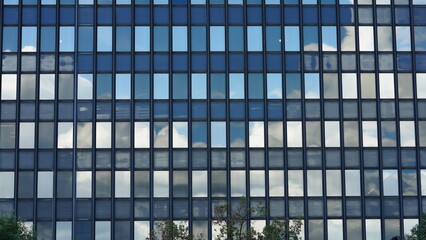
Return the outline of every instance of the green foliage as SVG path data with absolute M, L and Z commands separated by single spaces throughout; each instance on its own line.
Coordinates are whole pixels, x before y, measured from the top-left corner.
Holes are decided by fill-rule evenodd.
M 411 235 L 407 235 L 406 234 L 405 239 L 410 240 L 426 240 L 426 213 L 422 213 L 422 218 L 419 224 L 416 224 L 411 230 Z
M 25 225 L 22 219 L 17 218 L 14 214 L 4 214 L 0 215 L 0 240 L 35 240 L 36 238 L 36 234 L 32 229 L 28 229 Z
M 172 221 L 164 221 L 166 222 L 161 222 L 157 223 L 156 230 L 150 233 L 150 236 L 145 240 L 198 240 L 202 240 L 204 239 L 202 234 L 200 234 L 196 236 L 194 236 L 189 233 L 189 229 L 187 225 L 184 221 L 179 223 L 179 225 L 178 225 Z
M 272 219 L 269 224 L 264 227 L 262 232 L 258 232 L 252 227 L 247 229 L 246 226 L 251 223 L 248 219 L 250 214 L 262 217 L 265 217 L 269 214 L 267 209 L 261 202 L 255 207 L 251 208 L 247 207 L 247 199 L 243 196 L 238 203 L 231 206 L 227 203 L 214 207 L 215 218 L 213 222 L 216 225 L 221 227 L 217 230 L 217 235 L 216 240 L 285 240 L 283 239 L 300 240 L 299 236 L 301 232 L 302 222 L 300 219 L 293 220 L 291 224 L 289 219 L 282 220 Z

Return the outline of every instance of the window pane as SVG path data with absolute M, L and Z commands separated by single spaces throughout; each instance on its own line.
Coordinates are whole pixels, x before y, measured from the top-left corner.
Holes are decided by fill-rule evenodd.
M 135 134 L 134 145 L 135 143 L 135 148 L 149 148 L 150 146 L 150 137 L 149 139 L 150 133 L 149 122 L 135 122 L 134 130 Z
M 169 78 L 168 74 L 154 74 L 154 99 L 168 99 L 169 97 L 169 89 L 168 91 L 169 85 Z
M 96 148 L 111 148 L 111 123 L 109 122 L 97 122 L 96 125 Z
M 397 170 L 383 170 L 383 192 L 384 196 L 398 196 L 398 174 Z
M 0 198 L 14 198 L 14 191 L 15 185 L 14 176 L 14 172 L 0 172 Z
M 302 196 L 304 195 L 303 184 L 303 171 L 297 170 L 289 170 L 288 173 L 288 180 L 289 196 L 295 197 L 298 196 Z
M 262 27 L 258 26 L 248 26 L 247 29 L 247 36 L 248 46 L 247 50 L 250 51 L 262 51 L 263 47 L 262 35 L 263 35 L 262 31 Z
M 287 146 L 290 147 L 302 147 L 302 133 L 301 122 L 294 122 L 288 121 L 287 124 Z
M 192 197 L 207 197 L 208 192 L 207 189 L 207 171 L 192 171 Z
M 210 51 L 225 51 L 225 28 L 222 26 L 211 26 L 210 29 Z
M 226 147 L 226 122 L 211 122 L 211 147 Z
M 24 52 L 36 52 L 37 50 L 37 27 L 22 27 L 22 43 L 21 51 Z
M 35 124 L 33 123 L 25 123 L 21 122 L 20 125 L 19 145 L 19 148 L 23 149 L 24 148 L 31 149 L 29 148 L 34 148 L 35 127 Z
M 265 172 L 261 170 L 251 170 L 250 173 L 250 196 L 253 197 L 264 197 L 265 195 Z
M 244 99 L 244 89 L 245 91 L 244 84 L 244 74 L 230 74 L 229 77 L 229 98 L 232 99 Z
M 59 123 L 58 124 L 58 142 L 57 144 L 58 148 L 72 148 L 73 146 L 73 123 L 71 122 L 61 122 Z
M 240 197 L 248 195 L 246 194 L 245 177 L 246 179 L 245 171 L 237 171 L 233 170 L 235 171 L 231 171 L 231 196 L 234 197 Z
M 2 77 L 1 88 L 1 100 L 16 100 L 16 92 L 17 82 L 17 78 L 16 74 L 2 74 L 1 77 Z
M 93 98 L 92 94 L 93 90 L 93 75 L 91 74 L 78 74 L 78 99 L 91 99 Z
M 371 121 L 364 121 L 362 122 L 363 134 L 363 146 L 366 147 L 377 147 L 378 143 L 377 142 L 377 122 Z
M 52 198 L 53 196 L 53 172 L 38 172 L 37 189 L 38 190 L 37 195 L 38 198 Z
M 169 132 L 168 123 L 159 122 L 155 122 L 154 125 L 154 147 L 157 148 L 167 148 L 168 146 L 169 136 Z
M 193 74 L 191 75 L 192 81 L 192 99 L 206 99 L 207 94 L 206 79 L 206 74 Z
M 55 97 L 55 75 L 53 74 L 40 74 L 40 94 L 39 96 L 40 100 L 53 100 Z
M 360 51 L 374 51 L 374 38 L 373 27 L 365 26 L 360 26 L 359 29 L 359 47 Z
M 98 27 L 97 32 L 97 51 L 103 52 L 106 51 L 112 51 L 112 27 Z
M 250 122 L 249 125 L 249 147 L 264 147 L 264 122 Z
M 169 197 L 169 172 L 165 171 L 154 171 L 154 197 Z
M 344 99 L 356 99 L 357 97 L 357 81 L 356 74 L 349 73 L 345 73 L 343 74 L 342 75 L 342 94 Z
M 282 99 L 282 78 L 281 74 L 277 74 L 269 73 L 267 75 L 267 93 L 268 99 Z
M 305 74 L 305 98 L 310 99 L 317 99 L 320 97 L 319 84 L 319 75 L 317 74 Z
M 188 123 L 186 122 L 173 122 L 173 148 L 188 148 Z
M 397 51 L 411 51 L 411 38 L 410 27 L 400 26 L 398 26 L 394 29 L 396 29 L 396 45 Z
M 282 170 L 270 170 L 269 173 L 269 196 L 272 197 L 280 197 L 284 196 L 285 192 L 284 185 L 284 171 Z
M 60 49 L 58 49 L 62 52 L 73 52 L 74 50 L 74 27 L 60 27 Z
M 76 178 L 77 176 L 76 185 L 76 197 L 79 198 L 91 198 L 92 196 L 92 172 L 88 171 L 77 171 L 77 173 Z
M 173 38 L 173 51 L 187 51 L 187 27 L 181 26 L 174 26 L 172 30 Z
M 300 51 L 299 28 L 298 26 L 285 26 L 285 51 Z
M 118 198 L 129 198 L 130 196 L 130 172 L 128 171 L 116 171 L 115 174 L 115 197 Z
M 141 51 L 145 52 L 150 50 L 150 27 L 144 26 L 136 26 L 135 29 L 135 51 Z
M 116 99 L 130 99 L 131 92 L 130 87 L 130 74 L 116 74 Z
M 323 26 L 322 29 L 322 50 L 325 51 L 337 51 L 337 38 L 336 27 L 332 26 Z

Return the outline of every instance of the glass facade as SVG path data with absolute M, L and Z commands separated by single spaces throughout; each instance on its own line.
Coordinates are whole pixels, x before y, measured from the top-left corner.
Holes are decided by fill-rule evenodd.
M 246 0 L 3 0 L 1 4 L 0 149 L 0 213 L 14 211 L 18 216 L 35 225 L 40 239 L 145 239 L 156 222 L 170 219 L 178 221 L 187 220 L 192 233 L 205 233 L 208 239 L 214 238 L 216 226 L 212 224 L 213 208 L 221 203 L 237 201 L 247 195 L 250 207 L 262 201 L 269 210 L 269 217 L 251 216 L 258 228 L 273 219 L 303 218 L 303 239 L 329 239 L 387 239 L 407 233 L 426 209 L 426 0 Z

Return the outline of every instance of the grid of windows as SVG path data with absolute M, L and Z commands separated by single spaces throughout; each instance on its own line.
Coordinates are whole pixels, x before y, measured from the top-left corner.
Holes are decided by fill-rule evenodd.
M 0 146 L 0 212 L 16 211 L 17 215 L 36 225 L 40 239 L 144 239 L 157 221 L 187 219 L 192 233 L 214 237 L 213 206 L 226 202 L 239 201 L 241 196 L 247 196 L 249 205 L 265 202 L 271 214 L 266 219 L 251 216 L 260 227 L 273 218 L 303 218 L 303 239 L 388 239 L 408 233 L 426 207 L 426 134 L 426 0 L 420 0 L 311 0 L 114 0 L 3 0 L 1 5 Z

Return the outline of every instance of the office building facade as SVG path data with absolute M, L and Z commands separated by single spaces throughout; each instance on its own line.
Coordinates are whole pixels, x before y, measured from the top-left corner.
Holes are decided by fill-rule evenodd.
M 248 197 L 248 207 L 264 203 L 269 211 L 268 217 L 251 216 L 253 226 L 258 229 L 273 219 L 303 218 L 303 239 L 387 239 L 404 235 L 417 223 L 426 206 L 426 137 L 426 0 L 89 0 L 2 0 L 1 8 L 0 177 L 0 213 L 14 212 L 30 224 L 34 224 L 40 239 L 145 239 L 156 223 L 167 220 L 186 221 L 193 234 L 204 233 L 207 239 L 213 239 L 217 228 L 212 222 L 214 206 Z

